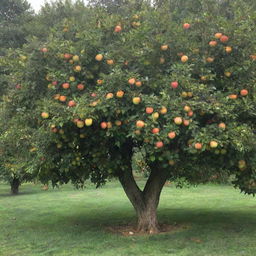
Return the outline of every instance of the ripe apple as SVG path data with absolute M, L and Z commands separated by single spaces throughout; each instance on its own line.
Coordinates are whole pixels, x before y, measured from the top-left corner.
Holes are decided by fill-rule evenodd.
M 41 52 L 45 53 L 48 52 L 48 49 L 44 47 L 45 48 L 41 48 Z
M 253 60 L 256 60 L 256 54 L 252 54 L 251 56 L 250 54 L 250 58 Z
M 97 82 L 98 85 L 102 85 L 103 84 L 103 80 L 102 79 L 98 79 Z
M 217 148 L 218 146 L 218 142 L 217 142 L 213 140 L 211 141 L 210 142 L 210 147 L 213 148 Z
M 184 98 L 188 97 L 188 93 L 184 91 L 181 93 L 181 97 Z
M 136 123 L 136 127 L 139 128 L 143 128 L 145 126 L 145 122 L 140 120 L 139 119 Z
M 60 94 L 56 94 L 52 97 L 56 100 L 59 100 L 60 96 Z
M 73 82 L 76 80 L 74 76 L 70 76 L 69 79 L 72 83 Z
M 107 122 L 107 127 L 108 129 L 112 128 L 112 123 L 111 122 Z
M 120 90 L 121 91 L 117 91 L 116 96 L 116 97 L 121 98 L 124 96 L 124 91 Z
M 70 64 L 74 64 L 74 62 L 71 58 L 69 61 Z
M 115 62 L 111 59 L 108 59 L 107 62 L 108 65 L 113 65 L 114 63 Z
M 155 143 L 155 146 L 158 148 L 162 148 L 164 145 L 165 144 L 161 141 L 159 141 Z
M 103 55 L 102 54 L 98 54 L 95 56 L 95 60 L 100 61 L 104 60 L 103 59 Z
M 190 28 L 190 24 L 188 23 L 184 23 L 183 26 L 184 29 L 189 29 Z
M 154 134 L 158 134 L 160 130 L 159 128 L 153 128 L 151 132 Z
M 63 95 L 62 94 L 59 98 L 59 101 L 64 102 L 66 101 L 67 97 Z
M 133 103 L 137 105 L 138 104 L 141 102 L 141 98 L 139 97 L 134 97 L 133 99 Z
M 228 96 L 230 99 L 237 99 L 237 95 L 236 94 L 232 94 Z
M 64 58 L 68 60 L 69 59 L 73 56 L 72 55 L 68 53 L 65 53 L 64 56 Z
M 222 35 L 222 33 L 218 32 L 219 33 L 215 33 L 215 37 L 216 39 L 220 39 Z
M 72 107 L 76 106 L 76 102 L 74 100 L 70 100 L 68 103 L 69 108 L 70 107 Z
M 243 96 L 247 96 L 248 94 L 248 90 L 247 89 L 243 89 L 240 91 L 240 95 Z
M 118 33 L 122 31 L 122 27 L 119 25 L 117 25 L 114 30 L 114 32 Z
M 76 72 L 80 72 L 81 70 L 82 69 L 80 65 L 76 65 L 74 68 L 75 73 Z
M 87 118 L 89 119 L 85 119 L 85 125 L 87 126 L 91 126 L 93 122 L 93 119 L 91 118 Z
M 175 81 L 171 82 L 171 87 L 175 89 L 177 88 L 179 84 L 178 85 L 178 81 Z
M 72 59 L 75 63 L 76 62 L 80 60 L 79 56 L 78 55 L 74 55 Z
M 138 87 L 141 87 L 142 86 L 142 82 L 140 81 L 136 81 L 135 85 Z
M 211 41 L 210 40 L 209 45 L 212 47 L 214 47 L 218 44 L 217 41 L 213 41 L 215 40 Z
M 91 97 L 96 97 L 98 95 L 95 93 L 91 93 Z
M 110 99 L 114 97 L 114 94 L 112 93 L 107 93 L 106 98 L 106 99 Z
M 229 39 L 229 37 L 225 35 L 223 35 L 220 37 L 220 41 L 223 43 L 226 43 Z
M 130 78 L 128 81 L 129 84 L 131 85 L 135 84 L 136 80 L 135 78 Z
M 183 106 L 185 107 L 183 108 L 185 112 L 187 112 L 191 111 L 191 107 L 190 107 L 186 105 L 187 106 Z
M 166 51 L 169 47 L 169 46 L 165 44 L 166 45 L 163 45 L 160 47 L 162 51 Z
M 189 117 L 192 117 L 194 113 L 191 109 L 187 114 Z
M 45 112 L 42 112 L 41 115 L 41 117 L 45 119 L 49 118 L 49 113 Z
M 176 133 L 173 131 L 174 132 L 170 132 L 169 131 L 168 136 L 170 139 L 174 139 L 176 137 Z
M 175 117 L 174 119 L 174 123 L 178 125 L 181 125 L 183 121 L 182 118 L 183 117 Z
M 122 124 L 123 123 L 119 120 L 116 120 L 115 123 L 116 126 L 121 126 Z
M 223 123 L 219 123 L 218 127 L 222 129 L 225 129 L 226 128 L 226 124 L 222 122 Z
M 146 107 L 146 113 L 148 114 L 152 114 L 154 110 L 152 107 Z
M 187 92 L 187 97 L 193 97 L 193 93 L 191 92 Z
M 70 84 L 68 83 L 63 83 L 62 85 L 63 89 L 67 89 L 70 88 Z
M 52 84 L 54 86 L 56 86 L 58 83 L 58 81 L 53 81 Z
M 184 63 L 188 61 L 188 56 L 184 55 L 181 57 L 181 61 Z
M 101 127 L 102 129 L 106 129 L 108 125 L 107 124 L 106 122 L 101 122 Z
M 189 120 L 185 119 L 183 121 L 183 125 L 185 126 L 189 126 L 190 122 Z
M 163 106 L 160 110 L 161 115 L 162 114 L 166 114 L 167 112 L 167 108 Z
M 83 128 L 84 126 L 84 122 L 80 120 L 79 119 L 76 123 L 77 127 L 79 128 Z
M 212 57 L 207 57 L 206 61 L 209 63 L 212 63 L 214 60 L 214 58 Z
M 80 91 L 84 90 L 85 86 L 82 84 L 78 84 L 77 87 L 78 90 Z
M 157 112 L 155 112 L 152 114 L 152 118 L 155 120 L 159 118 L 159 113 Z
M 231 53 L 232 51 L 232 47 L 228 46 L 226 46 L 225 49 L 226 53 Z
M 20 84 L 16 84 L 15 88 L 17 89 L 21 89 L 21 85 Z
M 202 143 L 195 143 L 194 147 L 196 148 L 194 149 L 201 150 L 202 148 Z

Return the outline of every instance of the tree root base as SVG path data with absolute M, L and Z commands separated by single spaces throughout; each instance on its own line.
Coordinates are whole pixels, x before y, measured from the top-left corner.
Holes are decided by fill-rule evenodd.
M 161 234 L 166 233 L 178 231 L 183 230 L 188 228 L 188 226 L 176 224 L 171 225 L 169 224 L 160 224 L 158 230 L 147 230 L 149 231 L 142 230 L 138 230 L 136 226 L 131 224 L 126 224 L 128 225 L 123 225 L 106 227 L 106 231 L 111 233 L 118 234 L 124 236 L 140 236 Z

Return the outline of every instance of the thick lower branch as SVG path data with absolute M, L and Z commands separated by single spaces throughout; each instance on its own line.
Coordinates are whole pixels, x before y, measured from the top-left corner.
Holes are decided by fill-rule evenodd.
M 123 187 L 126 194 L 131 202 L 133 206 L 136 211 L 138 219 L 138 231 L 144 232 L 155 233 L 159 232 L 159 227 L 156 213 L 159 202 L 160 195 L 165 182 L 168 177 L 166 173 L 158 170 L 152 170 L 148 180 L 147 181 L 144 189 L 142 192 L 137 185 L 132 173 L 131 169 L 125 171 L 120 174 L 119 179 Z

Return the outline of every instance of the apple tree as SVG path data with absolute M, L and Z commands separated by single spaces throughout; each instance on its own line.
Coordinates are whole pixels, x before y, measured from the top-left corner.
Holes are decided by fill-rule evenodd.
M 52 181 L 53 185 L 71 182 L 79 188 L 89 179 L 99 187 L 109 179 L 118 178 L 134 208 L 138 218 L 138 231 L 151 233 L 158 232 L 159 228 L 156 211 L 163 186 L 168 179 L 174 181 L 183 181 L 193 184 L 205 182 L 214 175 L 235 175 L 234 186 L 249 194 L 256 193 L 256 159 L 255 155 L 256 143 L 256 98 L 255 67 L 256 53 L 255 24 L 256 12 L 241 1 L 230 4 L 229 11 L 233 14 L 227 18 L 226 14 L 216 17 L 207 4 L 212 7 L 213 1 L 204 1 L 204 11 L 200 13 L 187 13 L 186 17 L 179 20 L 175 18 L 177 9 L 172 13 L 165 2 L 156 8 L 144 1 L 139 9 L 127 9 L 125 15 L 114 13 L 110 14 L 100 7 L 84 8 L 83 16 L 70 18 L 68 27 L 64 30 L 58 25 L 52 28 L 52 32 L 45 43 L 31 41 L 25 50 L 27 59 L 18 78 L 21 87 L 14 92 L 16 104 L 26 105 L 25 112 L 27 120 L 27 125 L 34 128 L 31 133 L 34 151 L 29 162 L 43 182 Z M 132 172 L 132 161 L 134 153 L 138 150 L 142 152 L 147 165 L 148 179 L 143 190 L 137 185 Z M 220 10 L 219 2 L 214 1 L 214 8 Z

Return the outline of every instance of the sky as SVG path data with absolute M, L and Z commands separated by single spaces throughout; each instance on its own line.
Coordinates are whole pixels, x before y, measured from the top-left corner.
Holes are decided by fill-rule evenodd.
M 29 2 L 32 8 L 37 12 L 39 11 L 42 5 L 44 5 L 45 2 L 53 2 L 56 0 L 47 0 L 49 1 L 45 0 L 27 0 L 27 2 Z
M 32 7 L 36 12 L 39 11 L 39 10 L 42 4 L 43 5 L 45 1 L 46 0 L 27 0 L 31 5 Z

